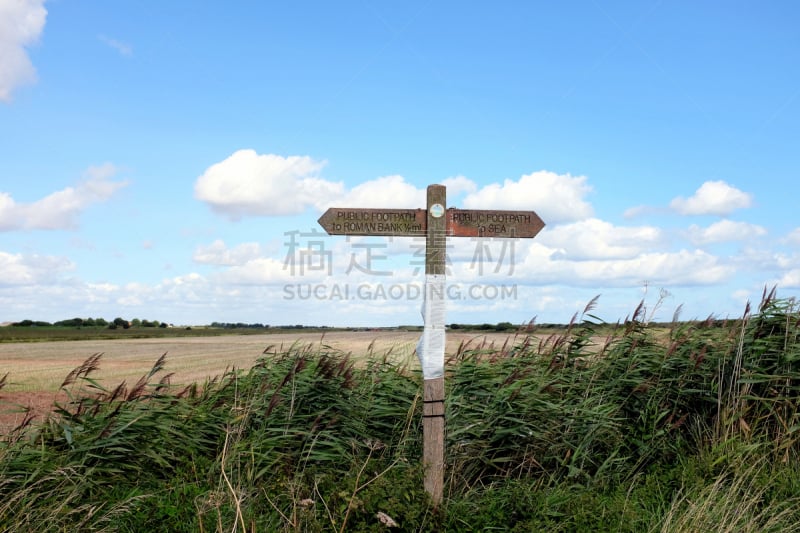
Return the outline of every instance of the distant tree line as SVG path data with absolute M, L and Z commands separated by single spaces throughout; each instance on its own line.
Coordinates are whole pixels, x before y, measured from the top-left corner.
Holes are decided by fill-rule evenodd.
M 54 322 L 38 321 L 28 319 L 10 324 L 19 327 L 65 327 L 69 328 L 96 327 L 112 329 L 147 328 L 167 328 L 171 326 L 166 322 L 135 318 L 129 320 L 119 317 L 115 318 L 111 321 L 101 318 L 81 318 L 77 317 Z M 524 324 L 520 325 L 505 321 L 496 323 L 471 324 L 453 323 L 448 325 L 449 330 L 500 332 L 522 330 L 529 330 L 531 326 Z M 269 324 L 236 322 L 215 322 L 210 323 L 210 328 L 229 329 L 264 329 L 271 328 L 284 330 L 299 329 L 326 329 L 330 326 L 306 326 L 301 324 L 269 326 Z M 703 321 L 688 321 L 688 323 L 696 323 L 701 322 L 707 327 L 723 328 L 736 320 L 715 319 L 711 317 Z M 569 325 L 563 324 L 540 323 L 535 325 L 536 329 L 566 329 Z M 399 329 L 416 330 L 422 326 L 410 326 L 399 326 Z M 652 323 L 653 326 L 669 327 L 672 323 Z
M 19 322 L 15 322 L 11 324 L 12 326 L 25 327 L 35 327 L 52 326 L 52 324 L 48 322 L 42 321 L 35 321 L 27 319 Z
M 157 327 L 164 328 L 169 327 L 168 323 L 155 320 L 149 320 L 136 318 L 129 320 L 118 317 L 109 322 L 103 318 L 81 318 L 77 317 L 58 321 L 52 323 L 44 321 L 36 321 L 28 319 L 12 323 L 11 326 L 24 327 L 69 327 L 73 328 L 88 327 L 104 327 L 110 329 L 138 327 Z
M 244 323 L 240 322 L 236 323 L 218 322 L 212 322 L 209 326 L 213 328 L 228 329 L 260 329 L 269 328 L 269 325 L 265 325 L 261 323 Z
M 135 318 L 128 320 L 121 317 L 117 317 L 110 321 L 102 318 L 77 318 L 77 317 L 54 322 L 38 321 L 28 319 L 12 323 L 11 326 L 24 327 L 67 327 L 71 328 L 90 327 L 104 327 L 109 329 L 150 328 L 169 328 L 169 323 L 159 321 Z M 270 325 L 261 323 L 227 322 L 220 322 L 214 321 L 208 327 L 223 329 L 263 329 L 270 328 Z M 319 328 L 315 326 L 289 325 L 275 326 L 280 329 L 290 329 Z
M 518 327 L 510 322 L 500 322 L 496 324 L 483 323 L 485 324 L 462 324 L 454 323 L 447 326 L 452 330 L 462 330 L 493 331 L 506 331 L 519 329 Z

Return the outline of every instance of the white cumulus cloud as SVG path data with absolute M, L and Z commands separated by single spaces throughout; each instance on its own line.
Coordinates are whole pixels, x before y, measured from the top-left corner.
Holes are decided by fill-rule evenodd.
M 85 174 L 85 180 L 72 187 L 67 187 L 32 203 L 16 203 L 9 193 L 0 192 L 0 231 L 24 229 L 73 229 L 77 227 L 79 214 L 90 205 L 108 200 L 119 189 L 127 185 L 126 181 L 111 181 L 110 178 L 118 172 L 111 163 L 95 167 L 90 167 Z
M 226 159 L 209 167 L 195 182 L 195 197 L 206 203 L 215 211 L 235 219 L 248 215 L 262 216 L 299 214 L 311 206 L 318 208 L 332 197 L 341 197 L 344 185 L 322 179 L 317 176 L 325 163 L 306 156 L 296 156 L 284 157 L 272 154 L 261 155 L 250 149 L 243 149 L 234 153 Z
M 216 280 L 225 285 L 244 285 L 263 286 L 291 282 L 308 282 L 319 278 L 320 271 L 306 271 L 300 272 L 300 267 L 296 265 L 292 268 L 286 265 L 285 261 L 269 257 L 263 257 L 250 260 L 243 264 L 234 266 L 219 274 Z
M 688 198 L 676 197 L 669 204 L 670 208 L 682 215 L 712 215 L 727 216 L 736 209 L 747 208 L 752 205 L 752 195 L 744 192 L 720 180 L 721 181 L 707 181 L 698 188 L 694 195 Z
M 785 243 L 796 245 L 800 245 L 800 226 L 792 231 L 783 239 Z M 0 197 L 0 203 L 2 200 Z
M 554 227 L 536 238 L 539 242 L 559 250 L 559 255 L 572 260 L 624 258 L 631 258 L 652 249 L 662 241 L 663 237 L 661 229 L 651 226 L 629 227 L 616 226 L 608 222 L 594 218 Z
M 465 193 L 474 193 L 477 189 L 476 183 L 462 175 L 452 177 L 441 180 L 441 184 L 447 188 L 447 194 L 448 198 Z
M 424 208 L 426 204 L 426 192 L 405 181 L 404 177 L 397 175 L 393 175 L 379 178 L 365 182 L 354 187 L 341 198 L 332 200 L 327 202 L 328 206 L 345 207 L 356 207 L 365 208 L 369 207 L 380 208 L 387 208 L 391 207 L 412 209 L 417 208 Z
M 243 265 L 249 261 L 260 257 L 263 253 L 261 247 L 258 243 L 242 243 L 230 249 L 223 241 L 219 239 L 207 246 L 199 246 L 195 251 L 193 255 L 193 260 L 198 263 L 225 266 Z
M 36 254 L 13 254 L 0 251 L 0 270 L 3 274 L 0 278 L 0 286 L 21 286 L 48 285 L 57 281 L 60 273 L 73 270 L 75 265 L 66 258 L 53 256 L 44 256 Z
M 779 289 L 800 289 L 800 269 L 793 269 L 784 273 L 778 284 Z
M 690 226 L 688 230 L 688 235 L 691 242 L 696 245 L 700 245 L 726 242 L 751 240 L 767 234 L 767 230 L 761 226 L 744 222 L 737 222 L 726 219 L 714 223 L 709 226 L 704 228 L 697 225 Z
M 503 184 L 491 184 L 465 197 L 463 207 L 474 209 L 498 209 L 533 210 L 548 224 L 579 220 L 591 217 L 593 213 L 592 206 L 583 198 L 593 189 L 588 185 L 586 176 L 562 175 L 543 170 L 522 176 L 518 181 L 505 180 Z
M 10 102 L 14 90 L 19 86 L 36 82 L 36 71 L 27 54 L 26 47 L 38 41 L 45 24 L 47 12 L 44 6 L 44 0 L 0 0 L 0 100 Z
M 318 176 L 326 163 L 307 156 L 283 156 L 272 154 L 259 154 L 253 149 L 242 149 L 220 162 L 209 167 L 195 182 L 195 197 L 204 202 L 216 212 L 235 220 L 245 216 L 274 216 L 299 214 L 310 208 L 322 211 L 330 207 L 379 208 L 424 208 L 426 201 L 426 189 L 415 186 L 400 175 L 388 175 L 361 183 L 348 190 L 342 182 L 334 182 Z M 463 205 L 447 202 L 454 207 L 481 209 L 500 209 L 534 210 L 549 224 L 579 220 L 592 216 L 592 206 L 583 198 L 592 190 L 585 176 L 560 175 L 549 171 L 538 171 L 521 177 L 518 181 L 507 180 L 502 184 L 491 184 L 480 189 L 472 180 L 460 175 L 443 179 L 440 183 L 448 187 L 448 197 L 464 195 Z
M 734 268 L 721 262 L 717 257 L 700 250 L 671 252 L 656 252 L 639 254 L 634 257 L 618 259 L 598 259 L 575 261 L 561 258 L 556 250 L 535 243 L 530 249 L 522 264 L 515 271 L 516 276 L 527 277 L 541 284 L 556 283 L 574 286 L 609 287 L 633 287 L 640 286 L 645 282 L 664 287 L 710 285 L 721 283 L 728 279 L 734 272 Z

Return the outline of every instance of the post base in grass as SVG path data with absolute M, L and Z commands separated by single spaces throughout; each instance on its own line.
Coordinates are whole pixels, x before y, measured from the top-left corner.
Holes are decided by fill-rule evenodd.
M 444 377 L 424 380 L 423 402 L 423 463 L 425 475 L 424 480 L 424 488 L 430 495 L 434 504 L 438 506 L 443 498 L 444 470 L 444 436 L 445 430 L 444 391 Z

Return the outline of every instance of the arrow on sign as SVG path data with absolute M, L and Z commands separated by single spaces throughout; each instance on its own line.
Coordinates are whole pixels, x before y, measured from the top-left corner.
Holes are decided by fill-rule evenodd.
M 366 235 L 389 236 L 425 236 L 427 227 L 426 209 L 379 209 L 337 208 L 329 208 L 317 221 L 329 235 Z

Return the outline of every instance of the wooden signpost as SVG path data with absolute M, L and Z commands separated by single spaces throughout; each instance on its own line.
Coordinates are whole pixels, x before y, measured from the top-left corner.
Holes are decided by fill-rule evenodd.
M 329 235 L 426 236 L 425 273 L 425 299 L 423 305 L 424 331 L 416 350 L 422 363 L 424 381 L 423 400 L 423 464 L 425 468 L 424 486 L 435 504 L 439 504 L 443 498 L 444 472 L 445 389 L 444 383 L 445 311 L 445 268 L 446 240 L 448 236 L 463 237 L 534 238 L 545 225 L 534 211 L 475 210 L 446 209 L 446 187 L 441 185 L 430 185 L 427 189 L 427 209 L 390 209 L 330 208 L 317 220 Z

